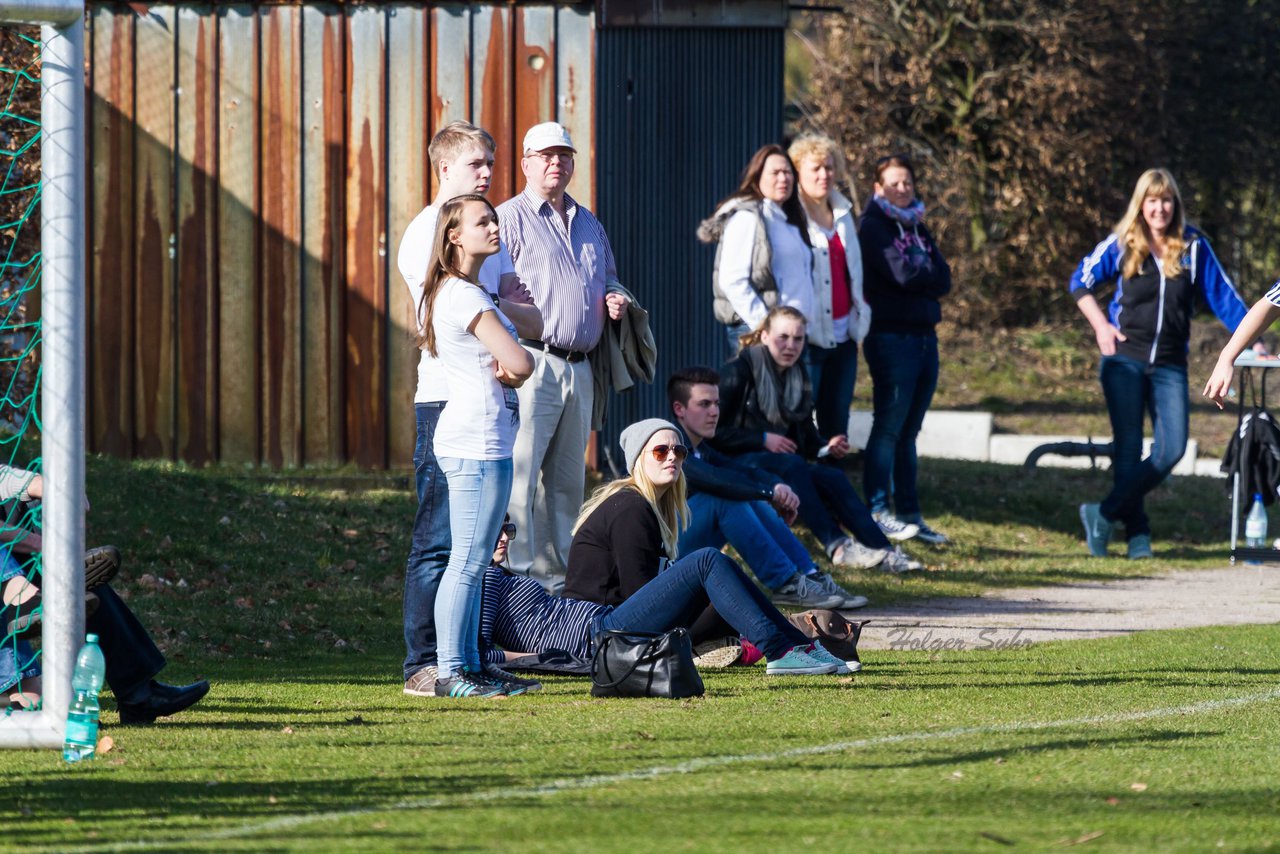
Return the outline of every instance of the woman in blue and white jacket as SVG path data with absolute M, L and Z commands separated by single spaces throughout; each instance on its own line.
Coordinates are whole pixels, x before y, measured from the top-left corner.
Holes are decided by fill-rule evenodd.
M 1105 556 L 1114 524 L 1123 524 L 1128 541 L 1127 555 L 1131 560 L 1152 557 L 1150 524 L 1144 508 L 1144 496 L 1162 482 L 1184 454 L 1188 436 L 1188 398 L 1187 357 L 1191 320 L 1198 296 L 1232 332 L 1248 311 L 1202 233 L 1186 224 L 1183 204 L 1173 177 L 1164 169 L 1149 169 L 1140 176 L 1126 212 L 1109 237 L 1084 258 L 1070 281 L 1070 290 L 1093 329 L 1101 356 L 1100 378 L 1113 430 L 1113 489 L 1100 503 L 1081 504 L 1080 511 L 1089 550 L 1095 556 Z M 1154 439 L 1149 457 L 1142 458 L 1144 413 L 1151 412 Z M 1097 287 L 1115 281 L 1115 293 L 1105 314 L 1095 296 Z

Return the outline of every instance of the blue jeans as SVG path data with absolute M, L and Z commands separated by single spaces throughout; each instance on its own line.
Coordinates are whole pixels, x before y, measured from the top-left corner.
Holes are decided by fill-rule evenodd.
M 776 475 L 796 493 L 800 501 L 798 513 L 800 519 L 823 545 L 829 556 L 844 538 L 846 530 L 863 545 L 878 549 L 890 547 L 890 543 L 872 517 L 841 468 L 811 463 L 796 454 L 753 452 L 738 458 L 750 465 L 757 466 Z
M 856 380 L 858 355 L 857 344 L 852 338 L 831 348 L 826 348 L 810 345 L 805 348 L 814 398 L 818 432 L 824 441 L 836 435 L 847 435 L 850 412 Z
M 0 607 L 0 691 L 6 691 L 23 679 L 40 675 L 41 670 L 38 653 L 34 652 L 27 641 L 7 637 L 7 623 L 18 615 L 20 609 L 13 607 Z M 0 551 L 0 589 L 11 579 L 20 577 L 26 574 L 19 562 L 7 547 Z
M 1113 488 L 1100 505 L 1103 518 L 1123 523 L 1128 537 L 1150 534 L 1150 523 L 1144 508 L 1144 496 L 1164 480 L 1184 454 L 1188 438 L 1188 380 L 1185 366 L 1151 366 L 1131 358 L 1115 355 L 1102 358 L 1100 376 L 1113 432 Z M 1144 415 L 1150 413 L 1153 426 L 1153 443 L 1150 456 L 1142 459 Z
M 407 561 L 403 602 L 403 618 L 406 655 L 403 666 L 405 681 L 424 666 L 436 664 L 437 654 L 435 603 L 440 581 L 448 564 L 451 548 L 448 481 L 440 472 L 432 447 L 435 430 L 445 402 L 416 404 L 417 437 L 414 458 L 418 505 L 414 520 L 410 553 Z
M 921 516 L 917 487 L 917 463 L 916 440 L 936 388 L 939 370 L 936 334 L 873 333 L 864 340 L 863 351 L 873 382 L 873 423 L 865 453 L 864 474 L 864 492 L 872 512 L 890 511 L 892 505 L 899 517 L 914 520 Z
M 482 581 L 485 568 L 490 564 L 511 494 L 513 465 L 511 458 L 496 460 L 477 460 L 437 456 L 437 461 L 448 482 L 452 547 L 448 564 L 440 583 L 435 605 L 438 646 L 439 678 L 448 678 L 463 668 L 479 670 L 481 666 L 479 636 L 482 605 Z
M 677 627 L 688 627 L 701 611 L 707 599 L 728 623 L 771 659 L 779 658 L 794 646 L 808 644 L 809 640 L 776 609 L 733 561 L 715 549 L 705 548 L 680 558 L 620 605 L 600 619 L 598 629 L 658 633 Z
M 763 501 L 747 501 L 727 499 L 704 493 L 699 493 L 689 497 L 690 525 L 680 536 L 678 544 L 680 554 L 688 554 L 703 548 L 720 549 L 727 541 L 743 557 L 761 583 L 775 591 L 797 572 L 805 573 L 814 566 L 811 556 L 771 506 Z
M 728 348 L 728 358 L 731 359 L 738 354 L 740 348 L 740 336 L 752 331 L 752 327 L 743 322 L 733 324 L 728 324 L 724 326 Z

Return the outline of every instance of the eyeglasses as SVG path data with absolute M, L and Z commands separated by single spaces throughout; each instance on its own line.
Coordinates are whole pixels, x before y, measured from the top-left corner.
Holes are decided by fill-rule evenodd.
M 527 156 L 532 159 L 537 159 L 549 165 L 556 162 L 561 162 L 563 163 L 572 162 L 574 158 L 574 152 L 535 151 L 528 154 Z
M 674 454 L 675 458 L 678 462 L 682 462 L 687 458 L 689 451 L 689 447 L 679 444 L 674 445 L 660 444 L 655 446 L 651 449 L 651 453 L 656 461 L 663 462 L 667 460 L 670 455 Z
M 501 533 L 507 536 L 508 540 L 512 540 L 516 537 L 517 531 L 517 527 L 515 523 L 508 521 L 502 524 Z

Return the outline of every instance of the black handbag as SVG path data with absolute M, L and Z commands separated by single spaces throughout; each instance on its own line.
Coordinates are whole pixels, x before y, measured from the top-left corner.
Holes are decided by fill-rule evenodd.
M 591 695 L 599 697 L 651 697 L 678 698 L 701 696 L 705 689 L 701 678 L 693 662 L 692 645 L 687 629 L 677 628 L 664 633 L 656 634 L 611 630 L 602 632 L 595 637 L 595 649 L 591 669 L 592 682 Z

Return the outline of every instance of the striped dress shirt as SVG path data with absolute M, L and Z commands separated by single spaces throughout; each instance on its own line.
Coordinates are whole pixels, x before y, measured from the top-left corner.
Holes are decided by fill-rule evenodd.
M 511 574 L 491 564 L 486 570 L 483 580 L 483 600 L 481 633 L 488 647 L 496 646 L 515 652 L 537 653 L 551 649 L 563 650 L 579 658 L 589 658 L 591 651 L 591 627 L 593 620 L 612 611 L 612 607 L 585 601 L 552 596 L 533 578 Z
M 605 231 L 593 214 L 568 195 L 564 197 L 568 222 L 548 203 L 526 189 L 497 208 L 502 240 L 509 252 L 520 280 L 527 286 L 542 314 L 544 324 L 543 341 L 550 345 L 585 354 L 595 347 L 602 334 L 606 315 L 604 301 L 607 286 L 617 282 L 616 263 Z

